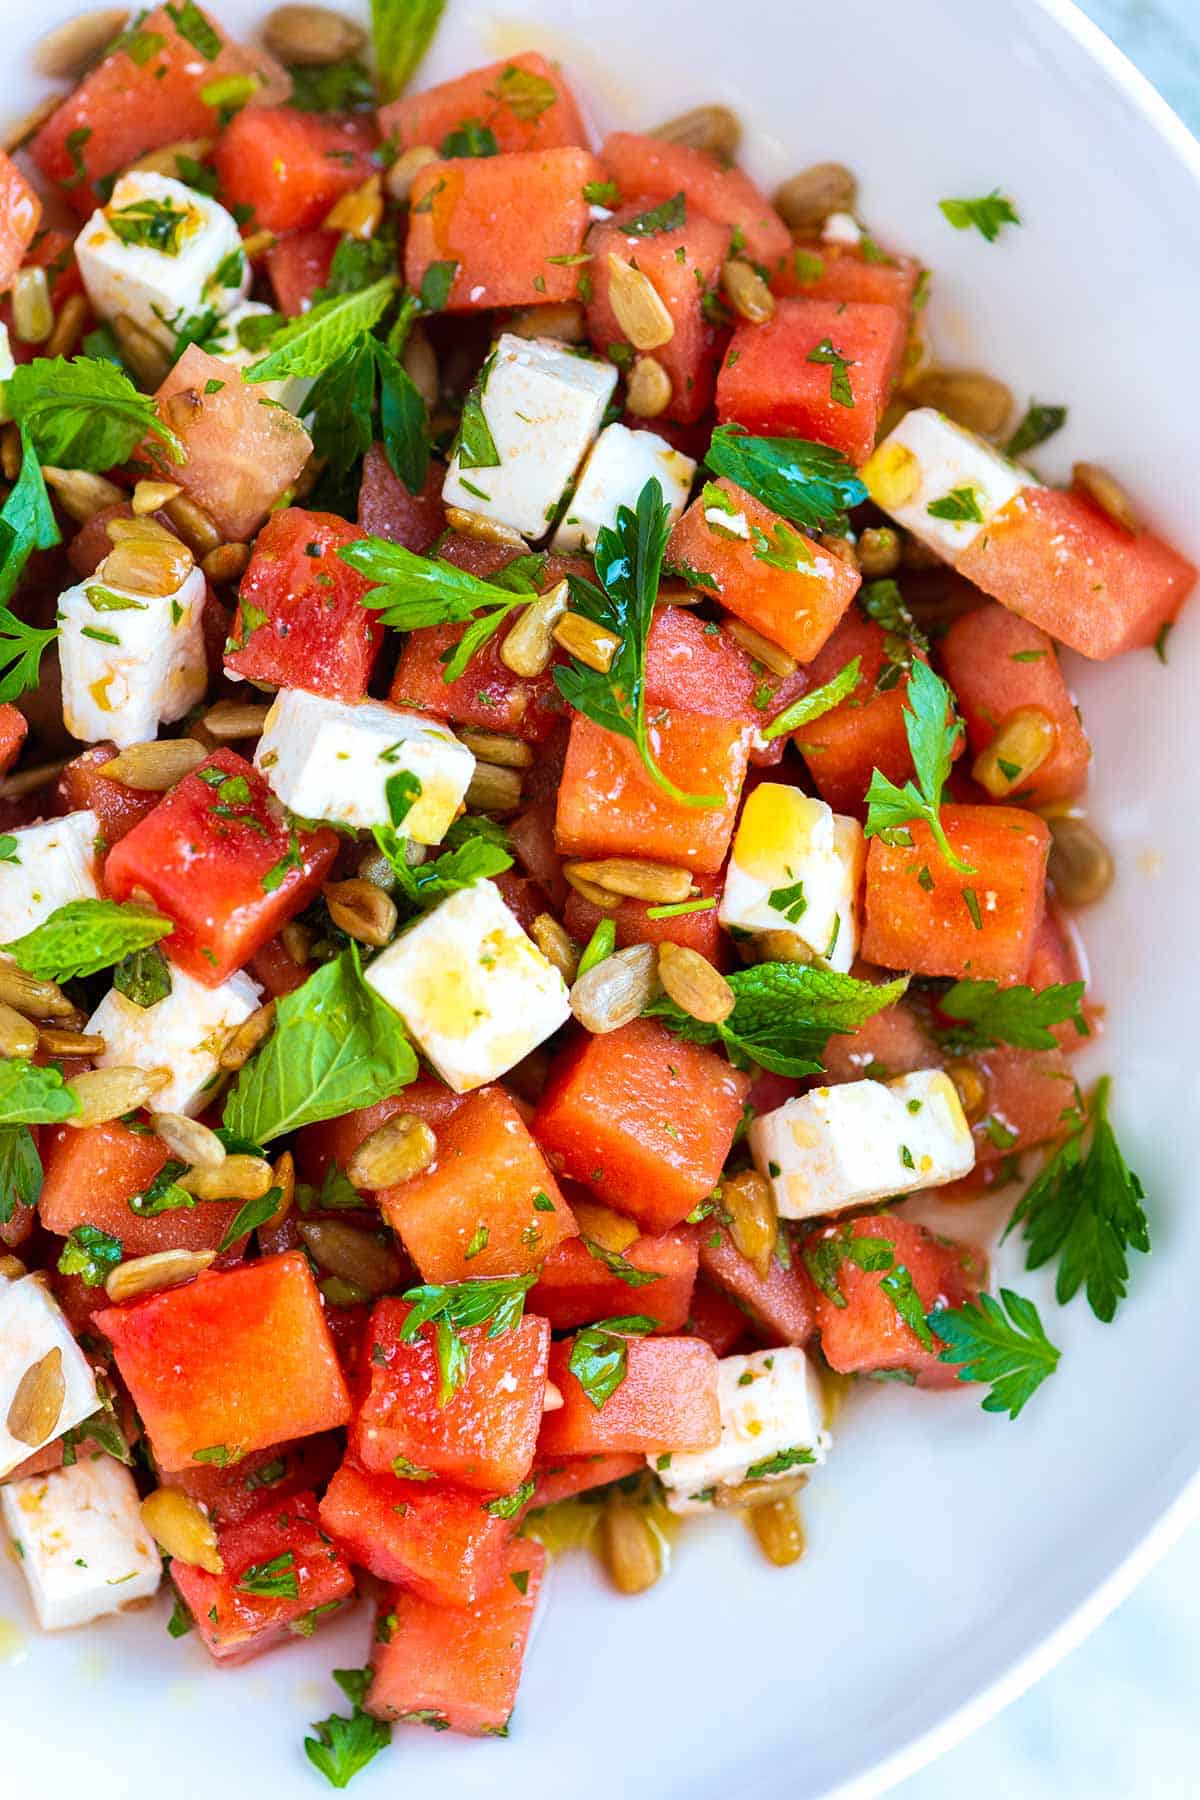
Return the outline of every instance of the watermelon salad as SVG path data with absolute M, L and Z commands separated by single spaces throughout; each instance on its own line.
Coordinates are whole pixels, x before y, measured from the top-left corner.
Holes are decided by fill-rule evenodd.
M 565 71 L 535 49 L 409 92 L 439 9 L 376 0 L 373 36 L 324 7 L 282 6 L 249 45 L 185 0 L 102 27 L 85 16 L 53 36 L 46 57 L 73 80 L 9 136 L 0 209 L 0 1510 L 37 1623 L 57 1631 L 172 1594 L 168 1631 L 228 1664 L 307 1636 L 361 1600 L 364 1668 L 336 1672 L 346 1700 L 304 1742 L 311 1765 L 341 1787 L 406 1723 L 484 1736 L 507 1733 L 548 1552 L 589 1545 L 623 1594 L 654 1585 L 684 1517 L 739 1513 L 771 1563 L 795 1564 L 804 1545 L 796 1495 L 832 1454 L 832 1399 L 852 1384 L 904 1383 L 1016 1418 L 1060 1360 L 1053 1325 L 1023 1293 L 989 1284 L 988 1247 L 1006 1229 L 1026 1263 L 1111 1323 L 1149 1238 L 1141 1185 L 1116 1145 L 1105 1078 L 1084 1092 L 1071 1059 L 1103 1023 L 1081 971 L 1073 920 L 1111 881 L 1114 862 L 1084 811 L 1091 750 L 1061 655 L 1159 657 L 1195 575 L 1101 465 L 1077 463 L 1068 488 L 1041 480 L 1028 458 L 1064 423 L 1065 406 L 1015 403 L 993 375 L 938 365 L 921 329 L 930 271 L 863 223 L 850 170 L 814 164 L 768 198 L 739 164 L 735 115 L 708 105 L 654 130 L 596 135 Z M 1020 196 L 930 199 L 936 230 L 970 232 L 981 280 L 1021 222 Z M 930 1226 L 929 1197 L 956 1204 L 952 1237 Z

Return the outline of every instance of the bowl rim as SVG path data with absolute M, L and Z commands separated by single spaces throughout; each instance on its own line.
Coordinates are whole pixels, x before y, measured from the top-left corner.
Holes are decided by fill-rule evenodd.
M 1105 1580 L 1047 1635 L 1016 1657 L 985 1686 L 948 1715 L 875 1764 L 832 1789 L 825 1800 L 876 1800 L 964 1741 L 1029 1690 L 1098 1628 L 1193 1525 L 1200 1523 L 1200 1463 L 1175 1498 Z M 1162 142 L 1169 153 L 1194 178 L 1200 199 L 1200 141 L 1151 82 L 1075 0 L 1014 0 L 1017 5 L 1045 17 L 1064 34 L 1103 75 L 1119 97 Z

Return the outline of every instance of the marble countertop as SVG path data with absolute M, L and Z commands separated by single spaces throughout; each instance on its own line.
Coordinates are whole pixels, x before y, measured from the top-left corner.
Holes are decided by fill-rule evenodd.
M 1200 1788 L 1200 1526 L 1196 1526 L 1103 1626 L 1029 1693 L 939 1761 L 895 1790 L 899 1800 L 1054 1800 L 1197 1800 Z M 1191 127 L 1200 135 L 1200 0 L 1078 0 L 1084 10 L 1121 46 Z

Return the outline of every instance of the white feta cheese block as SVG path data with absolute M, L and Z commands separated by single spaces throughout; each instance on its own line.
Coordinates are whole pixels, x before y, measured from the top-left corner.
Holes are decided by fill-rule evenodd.
M 105 581 L 106 558 L 92 577 L 63 592 L 58 607 L 64 722 L 73 736 L 89 744 L 110 738 L 119 748 L 156 738 L 160 725 L 178 720 L 203 698 L 208 680 L 202 622 L 207 586 L 203 572 L 195 565 L 177 590 L 162 596 L 135 593 Z
M 500 337 L 484 365 L 477 388 L 478 405 L 500 461 L 493 467 L 464 462 L 462 447 L 451 457 L 443 488 L 444 502 L 499 522 L 532 539 L 544 535 L 592 440 L 596 437 L 618 376 L 614 365 L 574 353 L 555 340 L 522 338 L 506 333 Z
M 920 1070 L 886 1083 L 868 1080 L 817 1088 L 752 1121 L 748 1138 L 755 1166 L 771 1182 L 779 1216 L 796 1219 L 814 1217 L 954 1181 L 972 1170 L 975 1159 L 974 1143 L 956 1089 L 943 1070 Z
M 367 983 L 403 1017 L 409 1032 L 442 1079 L 456 1092 L 463 1093 L 499 1078 L 567 1021 L 570 1013 L 568 994 L 561 975 L 528 937 L 492 882 L 483 880 L 446 898 L 378 955 L 364 972 Z
M 130 171 L 116 182 L 109 202 L 94 213 L 78 235 L 75 247 L 80 274 L 95 312 L 105 320 L 125 315 L 171 349 L 183 320 L 208 312 L 220 315 L 234 308 L 247 294 L 251 277 L 235 219 L 220 203 L 173 178 L 146 171 Z
M 652 478 L 658 479 L 674 525 L 686 505 L 696 463 L 654 432 L 630 429 L 615 422 L 602 431 L 589 452 L 565 514 L 554 535 L 552 546 L 559 553 L 593 549 L 600 529 L 615 526 L 620 505 L 633 509 L 644 485 Z
M 0 1508 L 30 1592 L 37 1620 L 44 1630 L 59 1630 L 86 1624 L 155 1595 L 162 1576 L 162 1562 L 156 1544 L 142 1522 L 137 1488 L 130 1471 L 109 1455 L 98 1454 L 40 1476 L 24 1478 L 0 1488 Z
M 31 931 L 58 908 L 73 900 L 99 897 L 95 865 L 95 844 L 101 828 L 96 813 L 83 809 L 46 822 L 14 830 L 15 847 L 0 865 L 0 946 Z
M 645 1460 L 663 1482 L 669 1508 L 676 1513 L 701 1512 L 711 1505 L 715 1488 L 735 1487 L 748 1480 L 784 1480 L 825 1461 L 832 1440 L 823 1425 L 824 1405 L 817 1374 L 802 1349 L 791 1347 L 723 1357 L 717 1370 L 721 1431 L 719 1443 L 703 1451 L 650 1453 Z
M 438 844 L 461 808 L 476 763 L 473 754 L 440 722 L 375 701 L 348 703 L 296 689 L 282 689 L 269 710 L 254 760 L 275 793 L 291 811 L 306 819 L 327 820 L 362 830 L 390 822 L 387 783 L 400 774 L 414 777 L 420 788 L 397 830 L 421 844 Z
M 210 1103 L 222 1079 L 217 1060 L 230 1033 L 257 1009 L 262 989 L 241 970 L 213 989 L 202 985 L 171 962 L 172 993 L 149 1007 L 140 1007 L 113 988 L 103 999 L 85 1029 L 105 1037 L 105 1052 L 94 1060 L 97 1067 L 169 1068 L 173 1079 L 146 1102 L 149 1110 L 194 1115 Z
M 762 782 L 747 797 L 735 834 L 719 911 L 721 925 L 753 933 L 784 932 L 805 946 L 819 965 L 844 973 L 853 965 L 859 942 L 858 898 L 865 858 L 863 830 L 855 819 L 835 814 L 827 804 L 783 783 Z
M 250 349 L 242 340 L 238 330 L 242 324 L 257 317 L 275 317 L 273 309 L 264 303 L 247 300 L 236 306 L 221 319 L 202 343 L 205 350 L 229 364 L 232 368 L 243 370 L 262 359 L 266 352 L 265 348 Z M 272 399 L 298 416 L 303 414 L 306 401 L 315 381 L 311 378 L 296 376 L 258 384 L 258 392 L 264 398 Z
M 13 356 L 7 326 L 0 322 L 0 383 L 7 383 L 15 371 L 15 360 Z M 11 416 L 7 407 L 5 394 L 0 391 L 0 422 L 8 422 Z
M 877 447 L 860 472 L 872 499 L 899 524 L 945 560 L 954 565 L 1001 508 L 1023 489 L 1040 485 L 1030 473 L 1004 457 L 994 446 L 927 406 L 908 412 Z M 940 518 L 929 510 L 948 502 L 955 511 L 967 511 L 968 517 Z M 962 490 L 964 496 L 956 501 L 948 499 Z
M 46 1286 L 32 1275 L 13 1281 L 0 1280 L 0 1479 L 7 1475 L 41 1447 L 91 1416 L 99 1407 L 94 1371 L 79 1347 L 62 1312 Z M 43 1435 L 32 1441 L 14 1436 L 9 1427 L 10 1410 L 19 1387 L 27 1372 L 54 1351 L 59 1352 L 63 1391 L 61 1410 Z

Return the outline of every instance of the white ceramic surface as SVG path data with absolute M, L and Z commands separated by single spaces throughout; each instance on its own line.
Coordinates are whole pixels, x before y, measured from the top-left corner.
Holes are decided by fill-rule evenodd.
M 1200 1506 L 1200 1390 L 1193 1325 L 1200 1208 L 1189 1130 L 1200 1100 L 1189 1000 L 1197 865 L 1190 784 L 1200 733 L 1187 688 L 1200 671 L 1200 610 L 1176 630 L 1166 671 L 1147 652 L 1107 668 L 1071 665 L 1097 751 L 1098 806 L 1119 857 L 1119 883 L 1086 932 L 1112 1027 L 1082 1068 L 1116 1072 L 1116 1122 L 1147 1187 L 1156 1253 L 1134 1269 L 1133 1293 L 1113 1327 L 1097 1325 L 1080 1301 L 1060 1313 L 1044 1280 L 1019 1274 L 1065 1352 L 1061 1370 L 1016 1424 L 983 1415 L 969 1389 L 947 1399 L 887 1388 L 858 1395 L 840 1417 L 834 1456 L 805 1496 L 811 1554 L 790 1573 L 767 1570 L 737 1525 L 708 1521 L 686 1536 L 672 1578 L 638 1602 L 611 1597 L 579 1558 L 557 1565 L 508 1742 L 469 1744 L 407 1728 L 353 1787 L 358 1800 L 437 1782 L 456 1796 L 643 1800 L 875 1794 L 1021 1690 L 1107 1609 Z M 1149 89 L 1082 19 L 1058 0 L 995 0 L 986 5 L 747 0 L 735 10 L 702 0 L 686 11 L 629 0 L 528 0 L 517 15 L 454 0 L 423 81 L 525 46 L 561 56 L 600 124 L 640 125 L 706 98 L 729 100 L 753 126 L 749 163 L 768 180 L 818 157 L 837 156 L 861 171 L 864 213 L 880 237 L 915 251 L 936 269 L 931 325 L 943 359 L 982 362 L 1028 396 L 1071 404 L 1071 424 L 1040 459 L 1052 479 L 1085 454 L 1120 471 L 1149 515 L 1197 559 L 1195 420 L 1200 409 L 1200 152 Z M 59 1800 L 84 1785 L 92 1800 L 316 1795 L 326 1790 L 299 1751 L 305 1722 L 341 1704 L 326 1671 L 364 1660 L 369 1628 L 365 1613 L 244 1671 L 215 1672 L 194 1639 L 171 1643 L 162 1611 L 49 1641 L 30 1628 L 17 1571 L 0 1568 L 0 1615 L 19 1626 L 14 1662 L 0 1668 L 0 1792 L 17 1800 Z M 996 186 L 1013 194 L 1027 223 L 992 246 L 945 226 L 936 200 Z M 26 46 L 73 5 L 4 0 L 6 112 L 37 91 L 20 76 Z M 255 17 L 248 0 L 214 8 L 234 26 Z

